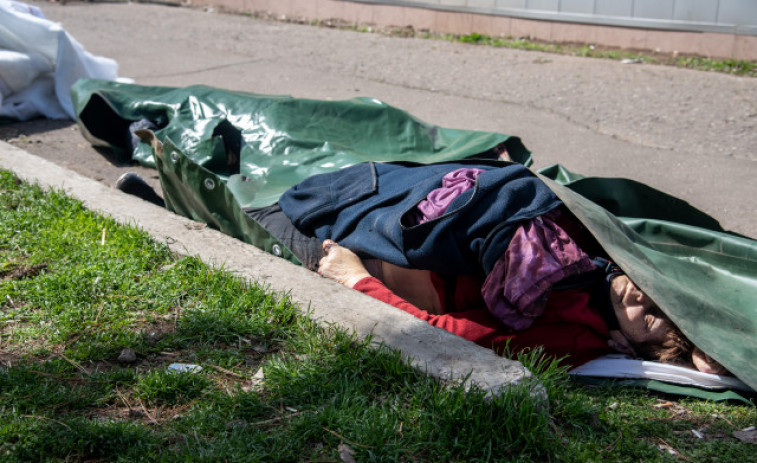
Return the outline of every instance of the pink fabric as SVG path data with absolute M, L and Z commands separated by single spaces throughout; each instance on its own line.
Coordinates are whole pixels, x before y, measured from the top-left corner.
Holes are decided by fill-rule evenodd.
M 482 288 L 482 295 L 490 312 L 507 326 L 517 330 L 523 330 L 531 326 L 535 318 L 543 314 L 547 299 L 553 285 L 564 278 L 586 272 L 594 269 L 594 265 L 589 257 L 565 231 L 554 220 L 561 214 L 558 209 L 524 223 L 516 231 L 505 253 L 496 263 L 486 279 Z
M 589 257 L 555 220 L 561 214 L 558 209 L 522 224 L 516 231 L 506 251 L 495 264 L 480 290 L 489 312 L 507 326 L 516 330 L 523 330 L 531 326 L 535 318 L 543 314 L 552 286 L 564 278 L 593 270 L 594 266 Z M 477 178 L 484 171 L 480 169 L 463 168 L 451 172 L 443 177 L 442 186 L 432 191 L 410 215 L 409 225 L 421 224 L 442 216 L 457 197 L 474 186 Z
M 477 176 L 485 170 L 472 168 L 460 168 L 445 175 L 442 180 L 442 186 L 430 192 L 425 200 L 423 200 L 417 205 L 417 209 L 420 214 L 416 215 L 417 225 L 437 218 L 443 215 L 451 203 L 461 194 L 474 186 Z

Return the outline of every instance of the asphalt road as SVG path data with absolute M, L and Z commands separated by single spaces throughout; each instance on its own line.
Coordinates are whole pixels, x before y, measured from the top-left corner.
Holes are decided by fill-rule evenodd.
M 42 8 L 48 18 L 57 21 L 92 53 L 116 59 L 120 66 L 120 75 L 134 79 L 138 84 L 177 86 L 204 84 L 237 90 L 323 99 L 342 99 L 360 96 L 374 97 L 404 109 L 426 121 L 448 127 L 504 132 L 520 136 L 534 153 L 535 167 L 558 163 L 585 175 L 618 176 L 636 179 L 684 199 L 717 218 L 725 228 L 756 238 L 757 234 L 757 79 L 642 64 L 633 64 L 412 38 L 403 38 L 267 21 L 188 8 L 126 3 L 52 3 L 29 0 Z M 110 185 L 121 172 L 135 169 L 91 148 L 71 122 L 36 121 L 0 127 L 0 138 Z

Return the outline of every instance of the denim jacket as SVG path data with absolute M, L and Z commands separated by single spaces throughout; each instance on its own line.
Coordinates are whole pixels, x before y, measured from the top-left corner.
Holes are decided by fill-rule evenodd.
M 559 206 L 561 201 L 531 171 L 519 164 L 488 163 L 480 160 L 423 165 L 410 163 L 367 163 L 354 165 L 334 172 L 313 176 L 288 190 L 278 199 L 282 210 L 303 233 L 316 235 L 319 239 L 331 239 L 365 257 L 373 257 L 406 267 L 424 269 L 444 274 L 487 274 L 505 250 L 519 222 L 539 216 Z M 477 179 L 475 186 L 455 199 L 442 216 L 422 224 L 411 226 L 402 219 L 434 189 L 440 186 L 443 175 L 460 168 L 477 168 L 485 170 Z

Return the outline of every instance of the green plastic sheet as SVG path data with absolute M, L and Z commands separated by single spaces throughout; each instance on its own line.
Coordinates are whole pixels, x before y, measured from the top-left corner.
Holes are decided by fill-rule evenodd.
M 495 158 L 498 147 L 505 146 L 512 159 L 529 167 L 532 157 L 517 137 L 496 133 L 449 129 L 424 123 L 405 112 L 374 99 L 362 98 L 345 101 L 322 101 L 228 91 L 202 86 L 179 88 L 141 86 L 85 79 L 73 86 L 73 100 L 82 132 L 93 144 L 110 148 L 126 157 L 157 168 L 168 209 L 203 222 L 272 253 L 297 263 L 291 252 L 243 212 L 245 208 L 271 205 L 289 187 L 312 175 L 367 161 L 407 161 L 433 163 L 476 157 Z M 609 254 L 643 290 L 650 295 L 692 341 L 753 388 L 757 389 L 757 241 L 722 230 L 716 220 L 681 200 L 632 180 L 584 177 L 557 165 L 541 169 L 538 174 L 590 231 Z M 159 156 L 153 143 L 139 143 L 134 150 L 128 136 L 130 123 L 145 120 L 157 126 L 152 130 L 163 148 Z
M 714 402 L 731 401 L 740 402 L 746 405 L 755 406 L 755 394 L 748 394 L 731 390 L 711 390 L 689 386 L 680 385 L 648 379 L 618 379 L 598 378 L 583 376 L 572 376 L 571 379 L 579 383 L 600 386 L 614 385 L 628 387 L 633 387 L 642 388 L 668 395 L 700 398 Z

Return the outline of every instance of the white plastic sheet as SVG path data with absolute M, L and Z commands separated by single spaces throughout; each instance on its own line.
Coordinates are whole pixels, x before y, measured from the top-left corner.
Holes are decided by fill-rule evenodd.
M 92 55 L 57 23 L 47 20 L 39 8 L 11 0 L 0 0 L 0 116 L 23 121 L 42 116 L 53 119 L 75 119 L 70 93 L 71 86 L 80 78 L 86 77 L 113 80 L 117 79 L 117 63 L 113 60 Z
M 610 354 L 586 363 L 570 371 L 572 375 L 606 378 L 631 379 L 651 379 L 686 386 L 693 386 L 705 389 L 731 389 L 749 392 L 754 392 L 750 387 L 737 378 L 733 377 L 704 373 L 694 369 L 675 365 L 629 358 L 623 355 L 615 354 Z

